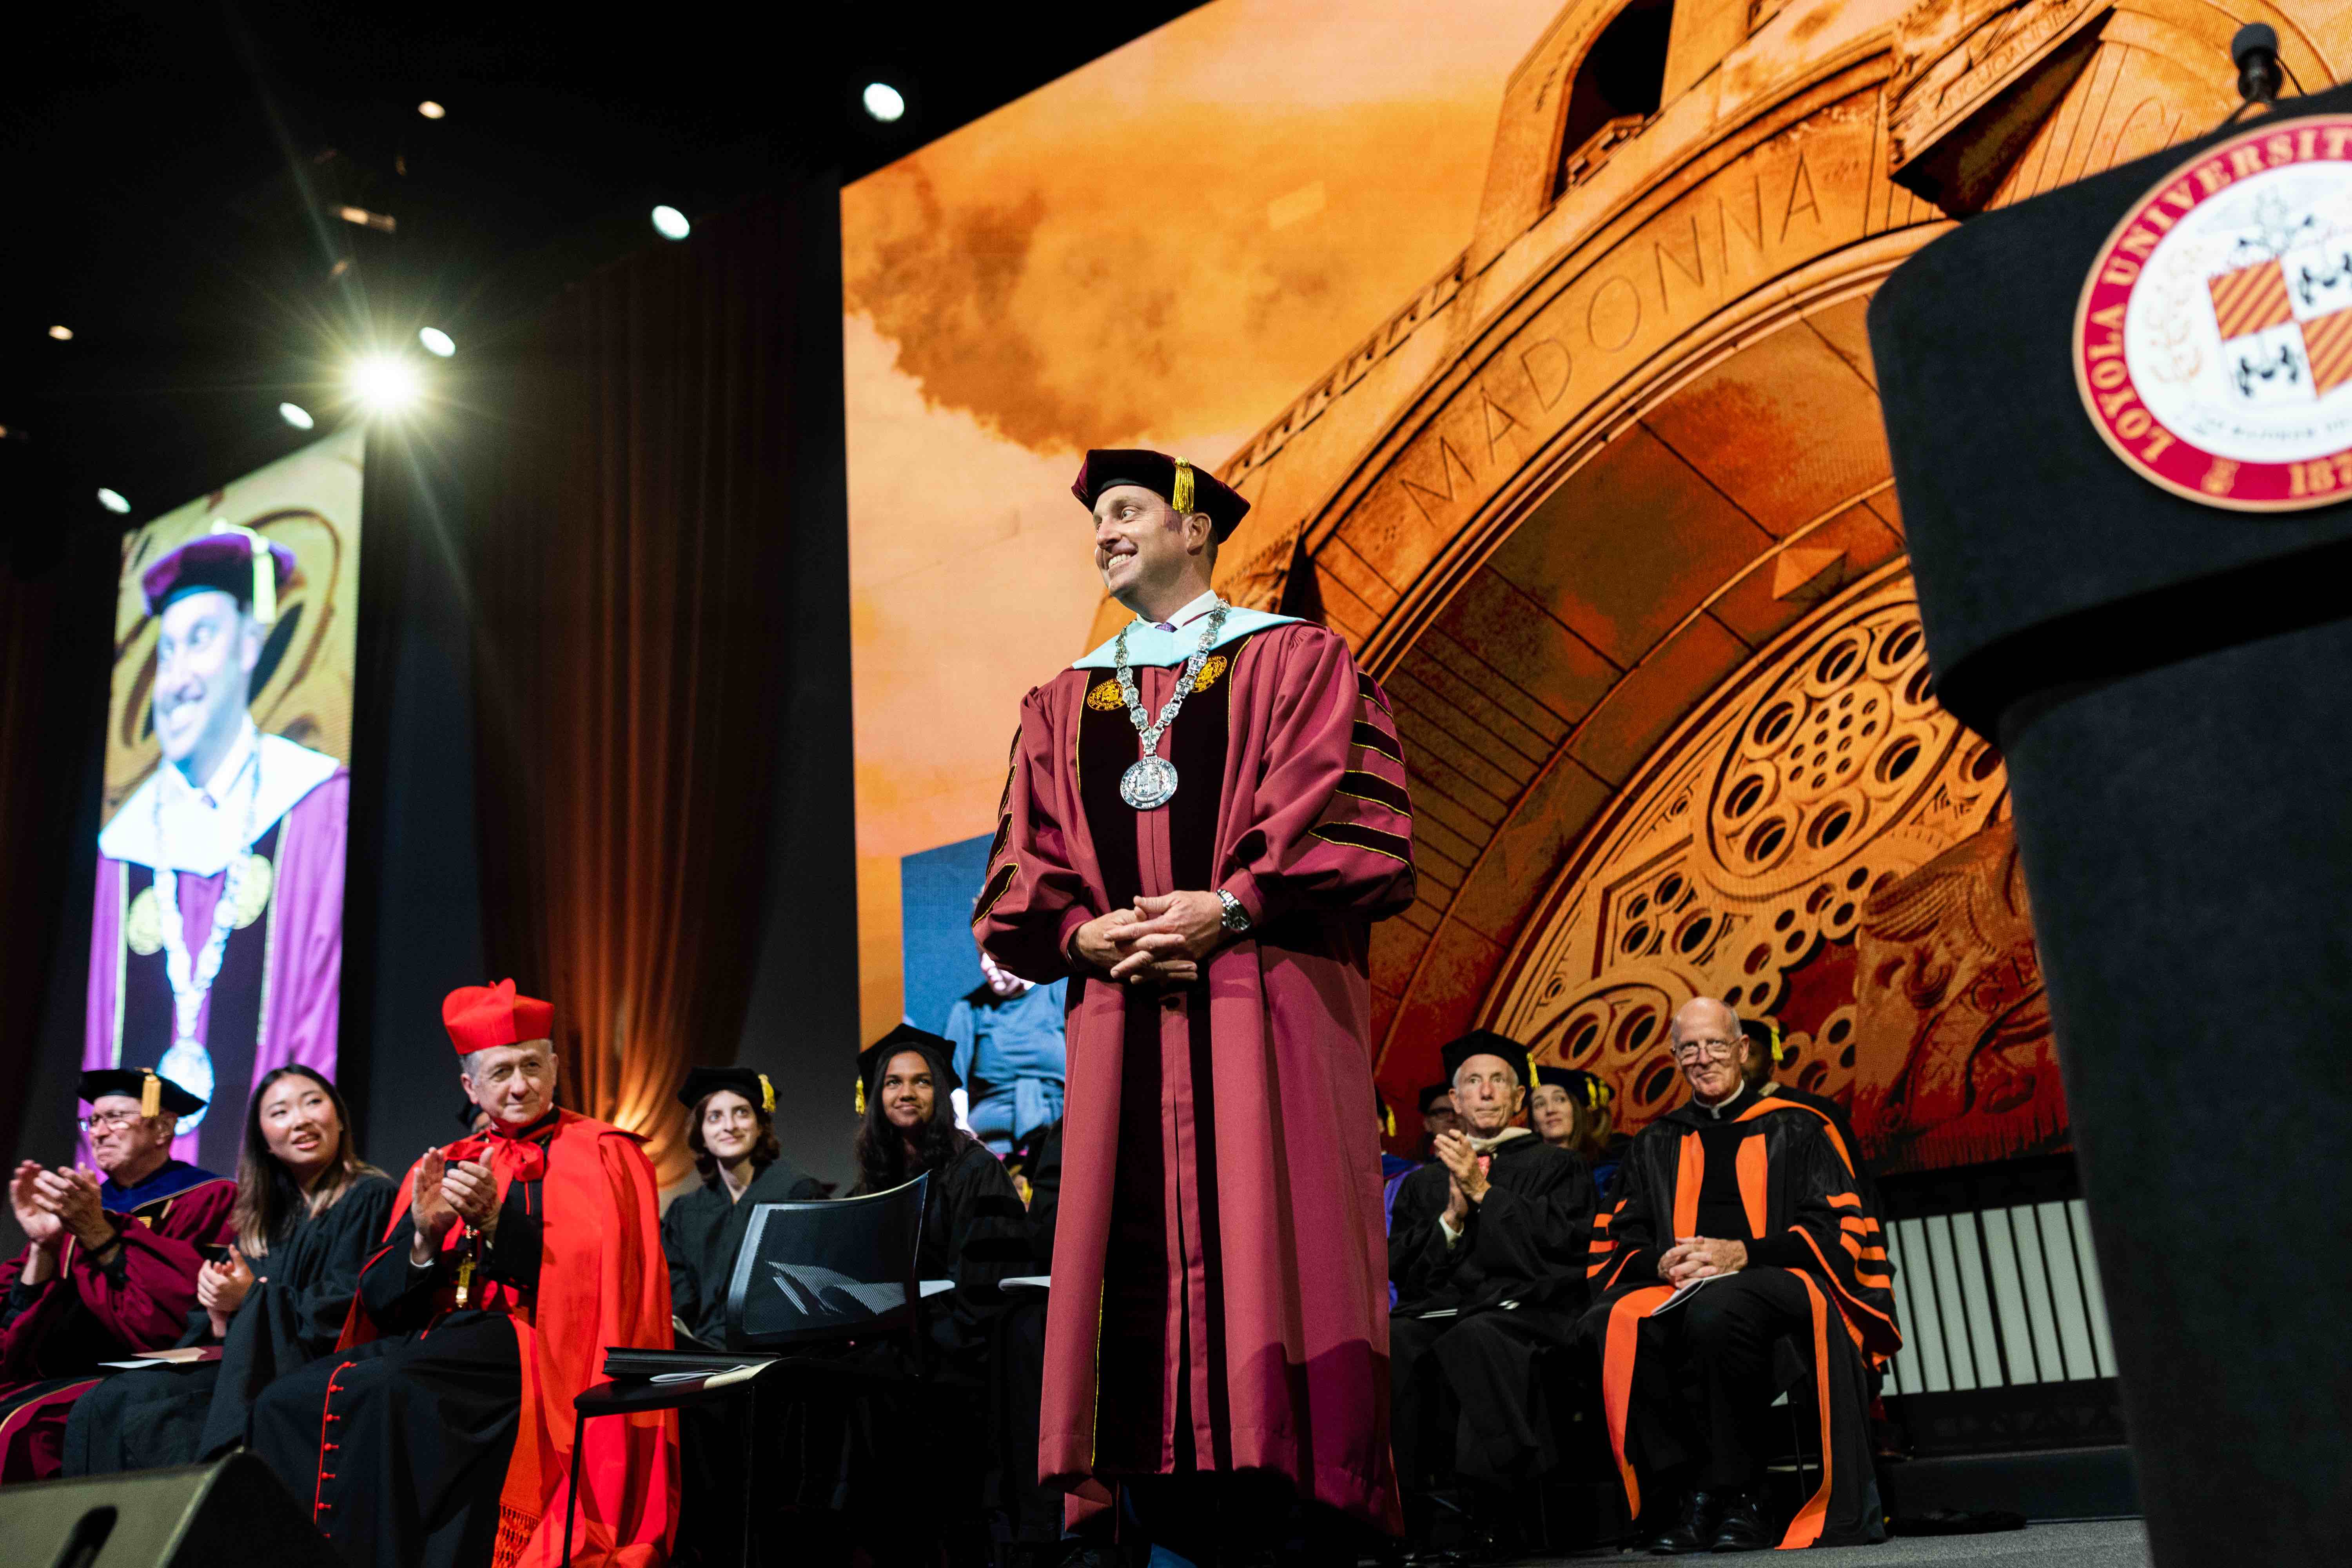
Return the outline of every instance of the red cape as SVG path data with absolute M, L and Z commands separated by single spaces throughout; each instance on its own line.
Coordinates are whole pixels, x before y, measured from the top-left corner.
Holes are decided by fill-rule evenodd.
M 658 1184 L 635 1135 L 567 1110 L 545 1141 L 474 1137 L 448 1146 L 446 1157 L 479 1159 L 487 1144 L 502 1201 L 510 1181 L 544 1152 L 540 1287 L 530 1300 L 498 1299 L 514 1320 L 521 1368 L 520 1425 L 502 1495 L 496 1568 L 551 1568 L 561 1557 L 574 1425 L 572 1400 L 598 1377 L 605 1346 L 670 1347 L 673 1343 L 669 1284 L 659 1240 Z M 667 1561 L 677 1521 L 678 1492 L 676 1416 L 667 1412 L 601 1418 L 587 1425 L 572 1548 L 574 1563 L 652 1568 Z M 377 1331 L 356 1297 L 340 1344 L 344 1348 L 377 1338 Z M 386 1237 L 408 1211 L 416 1170 L 412 1166 L 400 1189 Z M 453 1229 L 445 1247 L 459 1246 L 463 1229 Z

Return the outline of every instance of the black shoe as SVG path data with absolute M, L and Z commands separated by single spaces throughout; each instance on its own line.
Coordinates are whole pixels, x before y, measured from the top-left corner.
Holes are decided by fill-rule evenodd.
M 1708 1548 L 1714 1553 L 1766 1550 L 1773 1544 L 1757 1500 L 1751 1492 L 1732 1493 L 1726 1499 Z
M 1647 1551 L 1653 1555 L 1672 1555 L 1708 1551 L 1715 1537 L 1719 1510 L 1718 1495 L 1701 1490 L 1685 1492 L 1680 1502 L 1675 1524 L 1648 1543 Z

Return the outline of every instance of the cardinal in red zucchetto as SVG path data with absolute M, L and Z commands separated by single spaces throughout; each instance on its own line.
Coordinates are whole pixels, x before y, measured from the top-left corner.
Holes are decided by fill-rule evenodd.
M 555 1105 L 558 1068 L 551 1005 L 517 994 L 512 980 L 452 992 L 443 1009 L 467 1098 L 491 1118 L 488 1131 L 424 1154 L 406 1175 L 383 1247 L 367 1261 L 339 1350 L 271 1385 L 255 1405 L 251 1446 L 289 1485 L 349 1564 L 398 1568 L 556 1563 L 562 1549 L 576 1394 L 598 1377 L 604 1346 L 668 1347 L 672 1342 L 670 1292 L 658 1239 L 658 1184 L 635 1135 Z M 677 1516 L 676 1417 L 655 1413 L 589 1423 L 572 1535 L 573 1562 L 631 1568 L 666 1562 Z

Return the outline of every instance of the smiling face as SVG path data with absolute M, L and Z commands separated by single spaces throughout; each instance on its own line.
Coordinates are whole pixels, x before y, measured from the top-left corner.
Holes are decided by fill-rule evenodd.
M 135 1096 L 107 1095 L 92 1101 L 88 1134 L 94 1162 L 102 1173 L 126 1186 L 138 1182 L 164 1162 L 176 1130 L 177 1116 L 168 1110 L 150 1119 L 140 1115 L 141 1100 Z
M 1171 611 L 1197 595 L 1181 593 L 1196 576 L 1204 589 L 1213 555 L 1212 521 L 1204 513 L 1181 514 L 1155 491 L 1138 484 L 1118 484 L 1102 490 L 1094 505 L 1095 562 L 1108 592 L 1128 608 L 1149 618 L 1156 610 Z
M 1574 1127 L 1573 1101 L 1568 1089 L 1557 1084 L 1540 1084 L 1530 1091 L 1528 1102 L 1530 1125 L 1535 1132 L 1548 1143 L 1564 1143 L 1571 1138 Z
M 303 1186 L 340 1159 L 343 1131 L 331 1098 L 320 1085 L 298 1072 L 289 1072 L 268 1085 L 259 1102 L 258 1121 L 268 1150 Z
M 1519 1110 L 1523 1096 L 1515 1068 L 1500 1056 L 1480 1054 L 1468 1057 L 1455 1074 L 1452 1093 L 1453 1103 L 1462 1123 L 1460 1131 L 1474 1138 L 1491 1138 L 1507 1126 Z
M 1738 1094 L 1745 1085 L 1744 1066 L 1748 1047 L 1738 1017 L 1720 1002 L 1702 996 L 1684 1005 L 1675 1014 L 1671 1027 L 1671 1041 L 1676 1062 L 1696 1099 L 1713 1105 Z
M 180 769 L 192 784 L 203 785 L 228 751 L 247 713 L 251 676 L 258 662 L 263 641 L 259 627 L 228 593 L 210 590 L 183 595 L 170 602 L 160 616 L 152 710 L 154 729 L 164 760 Z
M 902 1134 L 913 1134 L 931 1119 L 936 1098 L 933 1072 L 929 1061 L 921 1052 L 909 1050 L 895 1054 L 885 1066 L 878 1089 L 885 1119 Z
M 760 1132 L 757 1110 L 744 1096 L 732 1090 L 719 1089 L 704 1100 L 700 1126 L 703 1143 L 710 1154 L 723 1164 L 732 1165 L 748 1157 L 757 1143 Z
M 519 1129 L 536 1121 L 553 1106 L 557 1078 L 557 1063 L 551 1042 L 543 1040 L 482 1048 L 465 1057 L 460 1079 L 467 1097 L 499 1123 Z

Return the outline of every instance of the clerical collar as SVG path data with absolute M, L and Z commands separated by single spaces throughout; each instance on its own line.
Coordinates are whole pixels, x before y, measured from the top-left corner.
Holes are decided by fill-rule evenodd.
M 1738 1111 L 1744 1110 L 1749 1101 L 1757 1097 L 1756 1090 L 1743 1082 L 1739 1089 L 1723 1101 L 1712 1104 L 1700 1100 L 1695 1094 L 1689 1102 L 1691 1107 L 1708 1115 L 1712 1120 L 1719 1121 Z
M 1475 1153 L 1488 1154 L 1504 1143 L 1517 1138 L 1532 1135 L 1528 1128 L 1517 1126 L 1507 1126 L 1492 1138 L 1481 1139 L 1474 1136 L 1469 1141 Z

